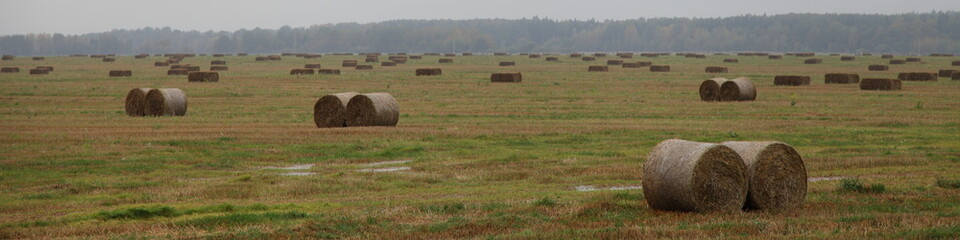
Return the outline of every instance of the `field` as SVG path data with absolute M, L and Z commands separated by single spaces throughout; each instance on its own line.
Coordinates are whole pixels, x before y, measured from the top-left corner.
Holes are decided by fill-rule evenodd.
M 867 65 L 888 63 L 878 56 L 858 56 L 854 62 L 823 55 L 823 64 L 802 64 L 804 58 L 786 56 L 781 60 L 747 56 L 710 56 L 700 59 L 671 56 L 625 59 L 670 65 L 673 72 L 661 73 L 611 66 L 610 72 L 586 72 L 589 65 L 603 65 L 615 55 L 590 63 L 559 54 L 560 63 L 520 56 L 457 56 L 451 64 L 439 64 L 435 56 L 365 71 L 342 67 L 343 75 L 289 75 L 289 70 L 312 62 L 339 69 L 341 60 L 364 57 L 326 55 L 315 60 L 286 56 L 280 61 L 255 62 L 254 56 L 192 57 L 183 61 L 207 69 L 213 59 L 226 60 L 230 70 L 220 72 L 220 83 L 187 82 L 186 76 L 166 76 L 167 68 L 152 66 L 163 57 L 141 59 L 125 56 L 110 64 L 88 57 L 48 57 L 43 62 L 24 57 L 0 62 L 3 67 L 18 66 L 21 72 L 0 75 L 0 238 L 210 238 L 507 239 L 710 238 L 960 238 L 960 92 L 960 81 L 905 82 L 901 91 L 861 91 L 856 84 L 824 84 L 824 73 L 859 73 L 861 78 L 894 78 L 900 72 L 958 69 L 955 57 L 922 57 L 924 62 L 890 66 L 890 72 L 867 72 Z M 789 143 L 803 156 L 811 180 L 803 208 L 781 213 L 758 212 L 699 214 L 649 210 L 641 190 L 642 164 L 654 145 L 671 137 L 704 142 L 771 140 Z M 347 91 L 391 93 L 400 103 L 401 118 L 397 127 L 315 128 L 312 118 L 313 104 L 322 95 Z M 181 88 L 188 94 L 188 113 L 182 117 L 127 117 L 122 106 L 126 92 L 136 87 Z M 713 77 L 742 77 L 750 77 L 759 88 L 756 102 L 701 102 L 697 90 L 701 81 Z M 775 75 L 809 75 L 811 86 L 788 87 L 772 85 Z M 523 83 L 490 83 L 491 72 L 523 72 Z M 415 68 L 442 67 L 443 76 L 414 77 Z M 107 78 L 108 70 L 133 70 L 133 78 Z M 50 75 L 27 75 L 33 66 L 55 66 Z M 731 73 L 705 74 L 705 66 L 728 66 Z M 498 67 L 499 61 L 515 61 L 518 66 Z M 738 58 L 740 63 L 722 63 L 725 58 Z

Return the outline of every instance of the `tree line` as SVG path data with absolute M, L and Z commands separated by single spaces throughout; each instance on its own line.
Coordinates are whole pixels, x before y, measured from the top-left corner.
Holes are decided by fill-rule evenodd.
M 453 20 L 398 20 L 367 24 L 349 23 L 317 25 L 296 28 L 285 26 L 278 29 L 243 29 L 235 31 L 182 31 L 169 28 L 147 28 L 75 35 L 53 34 L 8 35 L 0 37 L 0 54 L 33 55 L 176 53 L 245 53 L 262 54 L 289 52 L 319 53 L 342 52 L 557 52 L 630 51 L 635 52 L 738 51 L 872 53 L 960 53 L 960 11 L 889 15 L 871 14 L 810 14 L 752 15 L 718 18 L 661 18 L 599 21 L 593 20 L 556 20 L 536 17 L 515 20 L 497 19 Z

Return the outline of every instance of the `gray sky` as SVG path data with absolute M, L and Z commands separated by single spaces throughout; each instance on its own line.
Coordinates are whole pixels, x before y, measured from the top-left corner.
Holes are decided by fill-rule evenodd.
M 957 0 L 802 0 L 796 1 L 776 0 L 482 0 L 273 0 L 89 0 L 5 0 L 0 3 L 0 35 L 35 33 L 54 33 L 77 34 L 109 31 L 115 29 L 134 29 L 146 27 L 170 27 L 183 30 L 215 31 L 259 28 L 277 28 L 281 26 L 302 27 L 318 24 L 352 22 L 364 23 L 400 19 L 460 19 L 497 18 L 516 19 L 535 16 L 557 19 L 595 19 L 599 20 L 665 17 L 722 17 L 749 14 L 816 13 L 873 13 L 890 14 L 939 10 L 960 10 Z

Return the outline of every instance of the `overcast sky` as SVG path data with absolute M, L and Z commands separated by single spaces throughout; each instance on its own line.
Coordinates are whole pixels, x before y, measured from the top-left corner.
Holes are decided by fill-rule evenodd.
M 494 18 L 516 19 L 536 16 L 554 19 L 595 19 L 599 20 L 665 17 L 722 17 L 749 14 L 814 13 L 872 13 L 891 14 L 940 10 L 960 11 L 958 0 L 721 0 L 485 0 L 253 0 L 5 0 L 0 3 L 0 35 L 35 33 L 54 33 L 77 34 L 109 31 L 115 29 L 134 29 L 146 27 L 170 27 L 183 30 L 215 31 L 259 28 L 277 28 L 281 26 L 302 27 L 318 24 L 353 22 L 365 23 L 401 19 L 461 19 Z

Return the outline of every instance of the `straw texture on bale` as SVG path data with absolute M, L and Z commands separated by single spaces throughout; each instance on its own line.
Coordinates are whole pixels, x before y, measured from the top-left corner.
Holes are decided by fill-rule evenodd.
M 671 71 L 670 66 L 666 65 L 651 65 L 650 68 L 649 68 L 651 72 L 669 72 Z
M 822 59 L 818 58 L 809 58 L 811 59 L 806 59 L 804 62 L 804 64 L 818 64 L 822 63 Z
M 937 73 L 929 72 L 907 72 L 905 73 L 899 73 L 898 75 L 898 79 L 906 81 L 937 81 L 938 77 Z
M 318 69 L 322 68 L 321 65 L 322 64 L 306 64 L 305 63 L 304 68 L 311 69 Z
M 366 94 L 360 94 L 352 97 L 346 107 L 347 115 L 347 126 L 396 126 L 399 119 L 399 105 L 395 98 L 388 93 L 370 93 Z
M 515 62 L 511 61 L 501 61 L 503 62 L 499 62 L 499 66 L 515 66 Z
M 338 69 L 319 69 L 318 72 L 319 74 L 332 75 L 338 75 L 342 72 Z
M 182 90 L 175 88 L 165 88 L 163 89 L 153 89 L 148 92 L 145 98 L 146 103 L 145 114 L 148 116 L 184 116 L 187 110 L 187 99 L 185 94 Z
M 651 209 L 674 211 L 688 211 L 704 213 L 709 212 L 731 212 L 741 210 L 745 204 L 748 187 L 745 164 L 739 155 L 733 150 L 728 147 L 718 144 L 695 142 L 676 139 L 672 139 L 661 142 L 653 148 L 643 165 L 642 187 L 645 198 Z
M 346 114 L 346 108 L 351 98 L 352 98 L 358 94 L 357 92 L 347 92 L 343 93 L 337 93 L 323 96 L 315 103 L 314 110 L 314 122 L 318 128 L 347 127 Z
M 111 70 L 110 72 L 109 70 L 108 76 L 113 77 L 128 77 L 132 76 L 132 71 L 130 70 Z
M 17 73 L 19 72 L 19 68 L 15 67 L 2 67 L 1 69 L 0 67 L 0 72 L 5 73 Z
M 210 71 L 224 71 L 228 70 L 228 67 L 226 66 L 211 66 L 210 69 Z
M 902 87 L 902 81 L 898 79 L 876 79 L 868 78 L 861 80 L 860 85 L 859 84 L 861 90 L 900 90 Z
M 750 79 L 746 78 L 737 78 L 735 79 L 729 80 L 721 84 L 720 89 L 720 101 L 752 101 L 756 99 L 757 91 L 754 83 Z
M 521 82 L 522 80 L 522 74 L 520 73 L 494 73 L 492 74 L 491 75 L 491 82 Z
M 730 148 L 740 155 L 746 166 L 746 174 L 748 185 L 748 190 L 745 208 L 773 211 L 782 211 L 801 207 L 806 194 L 807 184 L 807 175 L 803 160 L 794 148 L 784 143 L 778 142 L 756 142 L 728 141 L 721 144 Z
M 810 76 L 775 76 L 774 85 L 783 86 L 793 86 L 810 85 Z
M 45 69 L 30 69 L 29 74 L 32 75 L 44 75 L 49 74 L 49 70 Z
M 957 71 L 958 70 L 939 70 L 938 72 L 938 76 L 941 77 L 947 77 L 945 78 L 951 77 L 953 73 Z
M 729 80 L 722 78 L 713 78 L 703 81 L 700 86 L 699 91 L 700 97 L 702 101 L 720 101 L 720 86 L 725 82 Z
M 858 74 L 831 73 L 825 75 L 825 84 L 852 84 L 860 82 L 860 78 Z
M 726 73 L 728 72 L 728 68 L 727 67 L 709 66 L 705 68 L 705 72 L 708 73 Z
M 425 69 L 417 69 L 415 70 L 416 76 L 427 76 L 442 75 L 442 70 L 438 68 L 429 68 Z
M 885 71 L 889 70 L 889 66 L 885 65 L 869 65 L 868 68 L 869 71 Z
M 589 66 L 588 68 L 588 72 L 606 72 L 608 71 L 608 67 L 606 66 Z
M 125 111 L 128 116 L 133 116 L 137 117 L 146 115 L 146 96 L 151 89 L 149 88 L 134 88 L 128 92 L 128 94 L 125 99 Z
M 216 72 L 189 72 L 188 77 L 188 82 L 218 82 L 219 78 L 219 74 Z

